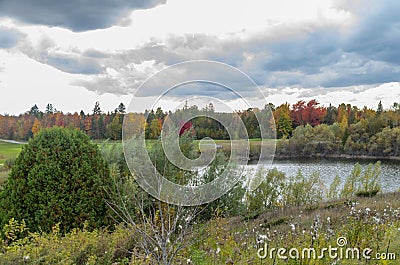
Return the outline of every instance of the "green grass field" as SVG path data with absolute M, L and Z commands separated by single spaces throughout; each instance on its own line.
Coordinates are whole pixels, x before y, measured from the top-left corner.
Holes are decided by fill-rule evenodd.
M 1 184 L 7 179 L 8 175 L 8 171 L 7 171 L 3 169 L 3 165 L 7 159 L 17 157 L 20 152 L 21 152 L 22 146 L 21 144 L 9 143 L 5 143 L 7 142 L 0 141 L 0 184 Z
M 20 144 L 8 143 L 0 141 L 0 165 L 5 163 L 4 162 L 9 158 L 12 158 L 17 156 L 20 152 L 22 148 L 22 145 Z
M 0 141 L 0 165 L 4 164 L 4 163 L 8 158 L 12 158 L 17 156 L 20 152 L 22 148 L 21 144 L 8 143 Z M 261 141 L 258 139 L 252 139 L 248 142 L 250 142 L 250 153 L 258 153 L 260 149 L 261 145 Z M 229 153 L 231 148 L 230 140 L 215 140 L 215 143 L 222 146 L 222 150 Z M 263 142 L 266 145 L 270 145 L 272 146 L 275 140 L 267 140 Z M 122 143 L 119 141 L 107 141 L 106 144 L 111 145 L 117 143 Z M 149 147 L 156 141 L 154 140 L 146 140 Z M 104 143 L 104 141 L 93 141 L 100 145 Z M 195 141 L 198 143 L 201 141 Z

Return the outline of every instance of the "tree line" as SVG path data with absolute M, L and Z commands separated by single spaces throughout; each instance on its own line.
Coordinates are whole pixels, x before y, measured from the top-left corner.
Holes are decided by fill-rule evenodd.
M 343 103 L 336 107 L 331 105 L 327 107 L 321 105 L 314 99 L 307 102 L 301 100 L 294 104 L 286 103 L 276 106 L 271 103 L 262 108 L 251 108 L 235 112 L 243 122 L 246 128 L 248 137 L 252 139 L 261 137 L 260 128 L 257 118 L 257 113 L 272 111 L 274 119 L 270 119 L 268 126 L 275 124 L 277 139 L 291 139 L 290 148 L 295 153 L 299 147 L 296 142 L 316 144 L 318 148 L 328 152 L 344 150 L 352 154 L 376 154 L 391 153 L 398 154 L 397 139 L 397 128 L 400 122 L 400 103 L 394 103 L 389 109 L 384 109 L 380 101 L 376 110 L 367 107 L 361 108 Z M 105 113 L 101 109 L 97 101 L 91 113 L 78 112 L 66 114 L 57 110 L 49 103 L 43 112 L 35 105 L 28 111 L 17 116 L 7 115 L 0 115 L 0 139 L 27 140 L 32 137 L 42 128 L 59 127 L 76 128 L 86 133 L 93 139 L 108 139 L 117 140 L 121 139 L 123 119 L 126 113 L 126 108 L 122 102 L 114 111 Z M 184 118 L 184 113 L 189 112 L 198 116 L 185 124 L 182 120 L 182 131 L 191 130 L 197 140 L 208 136 L 214 139 L 229 139 L 228 132 L 220 122 L 208 117 L 211 113 L 215 114 L 214 107 L 211 103 L 203 108 L 196 106 L 187 106 L 174 112 L 174 116 Z M 147 110 L 141 115 L 148 118 L 144 121 L 146 137 L 148 139 L 157 139 L 160 135 L 166 117 L 173 113 L 163 111 L 160 107 L 155 110 Z M 392 145 L 393 152 L 388 150 L 388 145 Z
M 118 107 L 112 112 L 105 113 L 101 110 L 99 102 L 96 102 L 91 114 L 82 111 L 73 113 L 64 113 L 56 109 L 49 103 L 44 111 L 39 110 L 36 104 L 28 111 L 17 116 L 7 115 L 0 115 L 0 138 L 14 140 L 27 140 L 35 135 L 43 128 L 59 127 L 66 128 L 75 128 L 86 133 L 88 135 L 93 139 L 121 139 L 123 117 L 126 112 L 126 108 L 123 103 L 120 103 Z
M 342 155 L 357 156 L 368 156 L 395 157 L 400 155 L 399 149 L 400 143 L 400 103 L 395 103 L 388 109 L 384 110 L 380 101 L 376 110 L 365 108 L 359 109 L 355 106 L 342 104 L 337 108 L 330 106 L 324 110 L 325 114 L 322 123 L 314 125 L 309 122 L 301 124 L 295 127 L 287 134 L 282 134 L 279 125 L 279 118 L 276 117 L 278 136 L 280 132 L 284 140 L 278 142 L 277 147 L 277 156 L 296 157 L 338 156 Z

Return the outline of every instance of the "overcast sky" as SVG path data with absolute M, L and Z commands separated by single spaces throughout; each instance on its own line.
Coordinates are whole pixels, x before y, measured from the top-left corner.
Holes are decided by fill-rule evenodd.
M 246 0 L 169 0 L 133 1 L 113 0 L 80 1 L 24 0 L 1 0 L 0 5 L 0 113 L 18 114 L 26 111 L 35 103 L 43 110 L 48 102 L 63 112 L 85 111 L 90 112 L 97 100 L 104 111 L 114 110 L 121 101 L 128 105 L 135 91 L 141 83 L 153 74 L 166 67 L 187 60 L 214 60 L 234 66 L 249 75 L 261 88 L 269 101 L 277 105 L 286 102 L 294 103 L 299 100 L 316 98 L 325 105 L 343 102 L 375 108 L 381 99 L 386 109 L 395 101 L 400 101 L 400 0 L 308 0 L 298 1 Z M 154 91 L 149 91 L 142 97 L 154 97 Z M 182 96 L 188 94 L 182 89 Z

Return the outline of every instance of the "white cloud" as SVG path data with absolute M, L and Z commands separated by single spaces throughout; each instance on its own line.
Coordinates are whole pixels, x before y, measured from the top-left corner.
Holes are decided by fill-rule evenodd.
M 388 83 L 397 82 L 400 67 L 398 43 L 400 39 L 400 31 L 394 26 L 399 20 L 396 10 L 398 2 L 391 0 L 380 1 L 368 0 L 367 4 L 360 0 L 342 1 L 327 0 L 291 1 L 253 0 L 249 1 L 171 0 L 165 4 L 156 5 L 160 1 L 153 1 L 153 8 L 110 14 L 114 22 L 105 21 L 102 25 L 86 21 L 70 21 L 77 13 L 67 12 L 61 24 L 51 20 L 47 25 L 37 25 L 22 23 L 34 19 L 28 16 L 25 20 L 11 12 L 9 18 L 0 18 L 0 29 L 7 28 L 7 43 L 0 52 L 0 59 L 5 62 L 0 67 L 0 88 L 28 95 L 30 99 L 20 109 L 28 108 L 35 103 L 45 104 L 50 101 L 61 109 L 70 110 L 72 105 L 82 104 L 74 110 L 86 107 L 101 98 L 111 106 L 120 98 L 128 100 L 129 96 L 146 78 L 166 66 L 186 60 L 201 59 L 217 60 L 236 66 L 254 78 L 259 84 L 277 93 L 270 97 L 278 102 L 286 98 L 296 101 L 297 97 L 316 98 L 323 102 L 346 98 L 357 104 L 375 105 L 377 97 L 385 102 L 391 99 L 383 92 L 379 95 L 373 88 Z M 12 112 L 13 105 L 2 99 L 0 112 Z M 73 32 L 80 29 L 94 29 L 86 32 Z M 72 100 L 71 90 L 79 100 Z M 29 78 L 18 79 L 23 73 Z M 384 85 L 386 91 L 396 92 Z M 75 104 L 69 103 L 64 99 L 71 99 Z
M 0 113 L 18 114 L 27 111 L 36 103 L 42 111 L 48 103 L 52 103 L 54 107 L 65 112 L 78 112 L 82 109 L 86 112 L 91 112 L 94 105 L 95 101 L 99 100 L 103 110 L 110 111 L 114 110 L 120 102 L 128 103 L 131 97 L 106 94 L 100 96 L 81 87 L 71 86 L 71 82 L 76 79 L 75 75 L 68 74 L 33 60 L 21 54 L 11 54 L 0 50 L 0 62 L 3 62 L 3 72 L 0 72 Z

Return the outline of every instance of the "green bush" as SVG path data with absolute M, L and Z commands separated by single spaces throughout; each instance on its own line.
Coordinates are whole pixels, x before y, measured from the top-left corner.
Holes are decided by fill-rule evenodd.
M 8 158 L 4 163 L 4 167 L 6 170 L 10 170 L 14 164 L 16 159 L 17 158 Z
M 12 218 L 19 221 L 24 220 L 30 231 L 51 231 L 52 226 L 59 223 L 61 232 L 69 231 L 74 228 L 81 228 L 86 220 L 90 228 L 98 227 L 110 224 L 109 210 L 103 200 L 104 186 L 111 184 L 108 166 L 104 161 L 96 144 L 92 143 L 87 135 L 77 130 L 58 128 L 45 129 L 39 133 L 25 145 L 12 168 L 7 182 L 0 195 L 2 225 L 6 224 Z
M 284 173 L 279 171 L 275 168 L 268 171 L 264 180 L 257 189 L 251 192 L 249 190 L 246 195 L 246 199 L 247 209 L 250 213 L 255 212 L 259 213 L 266 210 L 282 205 L 282 195 L 285 188 L 285 183 L 286 177 Z M 265 173 L 262 169 L 256 174 L 263 174 Z
M 379 161 L 374 164 L 370 163 L 364 171 L 362 167 L 359 163 L 356 163 L 351 173 L 347 178 L 344 184 L 341 194 L 342 198 L 348 198 L 356 196 L 363 197 L 372 197 L 381 191 L 381 187 L 380 183 L 382 170 L 381 169 L 381 162 Z
M 290 177 L 288 182 L 286 185 L 285 190 L 283 194 L 283 205 L 288 206 L 315 206 L 319 204 L 323 199 L 323 194 L 326 189 L 322 180 L 318 172 L 313 172 L 309 177 L 305 177 L 300 169 L 295 177 Z

